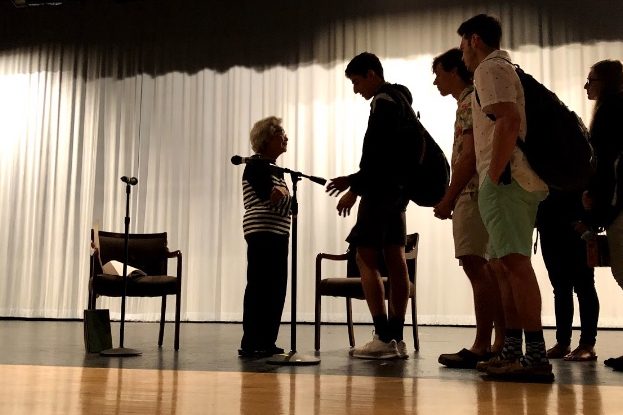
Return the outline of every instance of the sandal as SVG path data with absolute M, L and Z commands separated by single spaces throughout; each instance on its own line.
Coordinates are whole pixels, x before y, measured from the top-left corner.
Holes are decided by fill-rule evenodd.
M 563 358 L 570 353 L 570 347 L 567 345 L 561 345 L 560 343 L 556 343 L 553 347 L 547 350 L 546 355 L 548 359 L 561 359 Z
M 590 361 L 594 361 L 598 358 L 594 350 L 593 346 L 585 345 L 580 344 L 576 349 L 564 356 L 565 361 L 583 362 Z
M 449 368 L 470 369 L 475 369 L 478 362 L 487 360 L 491 358 L 491 354 L 487 353 L 479 355 L 464 348 L 462 350 L 456 353 L 452 354 L 441 354 L 438 359 L 439 363 Z

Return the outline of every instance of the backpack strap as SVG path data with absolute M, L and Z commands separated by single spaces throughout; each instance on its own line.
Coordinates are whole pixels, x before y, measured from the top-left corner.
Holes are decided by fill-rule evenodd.
M 499 184 L 511 184 L 512 178 L 510 160 L 505 167 L 504 171 L 500 177 Z M 522 145 L 524 145 L 523 141 L 518 138 L 516 140 L 516 145 L 523 151 Z M 474 93 L 478 104 L 481 108 L 480 100 L 476 89 L 474 86 Z M 485 114 L 491 121 L 495 122 L 497 120 L 493 114 Z
M 420 155 L 417 161 L 418 166 L 423 164 L 427 148 L 427 144 L 423 130 L 424 129 L 419 120 L 420 118 L 419 114 L 414 111 L 407 98 L 402 92 L 396 89 L 389 87 L 383 92 L 391 97 L 397 105 L 399 105 L 402 115 L 403 121 L 406 125 L 411 123 L 416 126 L 418 132 L 421 138 L 421 146 L 418 151 Z

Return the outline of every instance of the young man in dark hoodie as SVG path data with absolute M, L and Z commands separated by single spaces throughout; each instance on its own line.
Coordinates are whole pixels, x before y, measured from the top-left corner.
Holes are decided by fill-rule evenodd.
M 340 215 L 347 216 L 360 195 L 361 197 L 356 223 L 346 240 L 357 248 L 357 262 L 367 303 L 374 321 L 375 333 L 372 340 L 363 346 L 350 350 L 353 357 L 368 359 L 408 358 L 407 348 L 403 338 L 403 328 L 409 293 L 409 281 L 404 249 L 406 234 L 405 212 L 408 201 L 403 190 L 409 159 L 408 142 L 401 130 L 408 112 L 404 107 L 411 104 L 413 98 L 405 86 L 385 82 L 381 63 L 375 54 L 364 52 L 354 57 L 347 66 L 345 73 L 352 83 L 354 93 L 359 94 L 366 100 L 372 100 L 367 130 L 364 138 L 359 171 L 353 174 L 332 179 L 327 186 L 328 194 L 335 196 L 347 191 L 339 200 L 337 210 Z M 390 285 L 389 310 L 385 306 L 385 295 L 380 273 L 380 260 L 384 261 Z

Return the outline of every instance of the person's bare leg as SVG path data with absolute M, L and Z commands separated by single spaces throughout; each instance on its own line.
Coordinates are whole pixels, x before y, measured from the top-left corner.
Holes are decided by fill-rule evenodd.
M 476 334 L 474 342 L 470 349 L 474 354 L 482 355 L 489 351 L 491 343 L 494 313 L 493 303 L 496 294 L 492 285 L 492 282 L 488 274 L 487 262 L 484 258 L 474 255 L 467 255 L 460 258 L 464 270 L 472 286 L 476 324 Z
M 487 263 L 488 275 L 491 282 L 491 286 L 494 293 L 492 299 L 491 304 L 493 312 L 494 340 L 491 346 L 491 352 L 495 353 L 499 353 L 503 346 L 506 326 L 505 315 L 502 303 L 502 296 L 500 286 L 500 279 L 505 278 L 504 274 L 507 272 L 501 261 L 496 259 L 492 259 Z
M 541 321 L 541 296 L 536 276 L 529 256 L 514 253 L 503 256 L 502 261 L 507 269 L 512 292 L 525 337 L 525 352 L 522 361 L 523 366 L 542 367 L 553 380 L 551 369 L 546 354 L 546 350 Z
M 541 296 L 536 276 L 529 257 L 519 254 L 509 254 L 501 259 L 508 271 L 508 279 L 518 317 L 518 322 L 525 331 L 535 331 L 542 330 L 541 317 Z
M 379 253 L 377 249 L 360 247 L 357 250 L 357 264 L 359 268 L 365 298 L 372 316 L 387 315 L 385 303 L 385 297 L 384 288 L 379 270 L 378 257 Z
M 405 256 L 404 247 L 397 245 L 384 247 L 384 256 L 386 265 L 388 272 L 389 283 L 391 287 L 389 301 L 389 318 L 395 317 L 404 320 L 408 303 L 409 295 L 409 279 Z
M 492 267 L 493 267 L 499 290 L 502 309 L 506 328 L 516 329 L 520 329 L 522 326 L 511 287 L 509 273 L 503 263 L 499 260 L 495 259 L 490 261 Z

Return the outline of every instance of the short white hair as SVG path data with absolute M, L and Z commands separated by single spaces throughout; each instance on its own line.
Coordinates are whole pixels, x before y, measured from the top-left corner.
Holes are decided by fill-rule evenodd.
M 265 149 L 268 141 L 281 127 L 282 119 L 274 116 L 271 116 L 258 121 L 254 124 L 250 132 L 250 141 L 253 151 L 257 153 L 262 153 Z

